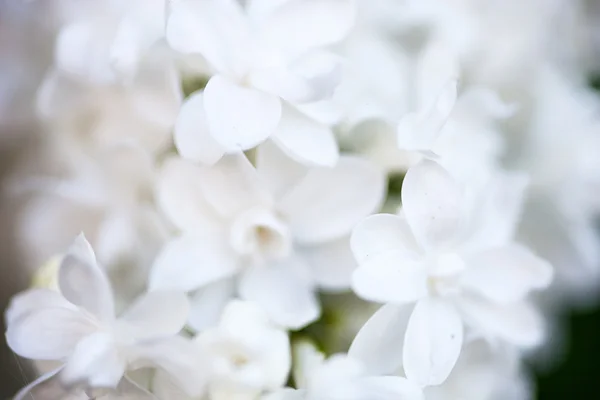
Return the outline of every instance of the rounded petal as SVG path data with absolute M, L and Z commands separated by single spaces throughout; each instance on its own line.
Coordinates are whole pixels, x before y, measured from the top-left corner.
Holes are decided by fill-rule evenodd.
M 295 55 L 303 53 L 307 50 L 333 44 L 343 39 L 353 27 L 356 14 L 354 0 L 291 0 L 273 11 L 261 26 L 261 38 L 291 54 Z M 314 28 L 307 31 L 306 26 L 310 26 Z
M 418 302 L 409 320 L 404 343 L 403 364 L 407 378 L 423 387 L 441 384 L 447 379 L 458 359 L 463 344 L 463 330 L 461 318 L 454 307 L 439 299 L 426 299 Z
M 17 354 L 25 358 L 40 360 L 59 360 L 70 354 L 81 339 L 97 330 L 97 323 L 78 310 L 60 307 L 49 307 L 30 312 L 12 321 L 7 330 L 6 335 L 7 345 Z
M 301 254 L 311 269 L 311 273 L 315 281 L 323 290 L 330 291 L 344 291 L 350 288 L 353 272 L 357 266 L 349 246 L 349 240 L 346 236 L 337 240 L 319 245 L 307 247 L 299 250 Z
M 223 155 L 225 150 L 210 134 L 206 114 L 204 108 L 204 95 L 201 91 L 193 94 L 186 100 L 181 109 L 177 119 L 174 131 L 174 143 L 179 153 L 183 158 L 209 165 L 216 163 Z
M 308 167 L 294 160 L 290 157 L 272 141 L 269 140 L 257 147 L 255 165 L 256 163 L 256 170 L 261 179 L 275 199 L 278 199 L 288 191 L 304 177 L 308 171 Z
M 184 235 L 174 239 L 165 245 L 153 264 L 149 279 L 150 290 L 178 290 L 186 292 L 197 289 L 205 285 L 233 275 L 239 267 L 237 256 L 230 247 L 225 237 L 215 233 L 214 237 L 206 236 Z
M 356 157 L 347 156 L 340 159 L 339 163 L 333 168 L 314 168 L 285 196 L 280 200 L 279 209 L 286 217 L 295 238 L 299 242 L 305 244 L 315 244 L 340 238 L 349 234 L 354 226 L 361 220 L 378 209 L 383 201 L 385 193 L 385 174 L 367 161 Z
M 275 323 L 293 330 L 300 329 L 317 319 L 321 312 L 318 299 L 311 283 L 307 281 L 303 271 L 306 267 L 298 265 L 297 260 L 285 260 L 276 264 L 251 268 L 243 273 L 240 280 L 238 290 L 241 298 L 258 303 Z
M 50 289 L 31 289 L 15 295 L 12 299 L 5 313 L 5 318 L 6 326 L 9 326 L 14 323 L 20 318 L 25 316 L 30 313 L 43 309 L 52 308 L 62 308 L 75 310 L 75 307 L 70 303 L 58 292 Z
M 188 324 L 191 328 L 197 331 L 201 331 L 207 328 L 216 326 L 224 308 L 227 303 L 235 294 L 235 287 L 232 279 L 224 279 L 219 281 L 209 284 L 199 289 L 192 294 L 190 299 L 191 307 Z
M 417 385 L 411 381 L 405 378 L 396 376 L 377 376 L 375 377 L 363 377 L 358 379 L 351 385 L 352 391 L 351 396 L 345 398 L 349 400 L 424 400 L 424 395 L 422 389 Z
M 353 341 L 348 351 L 348 356 L 361 361 L 369 375 L 382 375 L 395 373 L 402 364 L 403 360 L 403 347 L 405 334 L 410 316 L 414 307 L 410 305 L 404 305 L 400 306 L 388 304 L 377 310 L 359 331 Z
M 377 302 L 402 304 L 414 302 L 427 295 L 427 270 L 424 264 L 403 251 L 396 250 L 374 255 L 358 267 L 354 272 L 352 278 L 352 288 L 357 295 L 364 299 Z
M 93 249 L 82 233 L 75 240 L 63 258 L 58 277 L 60 291 L 67 300 L 76 305 L 82 307 L 102 320 L 107 321 L 114 318 L 114 301 L 111 286 L 106 275 L 97 262 Z
M 530 291 L 547 287 L 551 282 L 553 274 L 552 266 L 544 260 L 538 257 L 525 247 L 517 244 L 514 244 L 477 253 L 467 259 L 468 267 L 461 277 L 461 284 L 466 288 L 492 301 L 504 304 L 522 300 Z
M 221 222 L 216 211 L 204 197 L 202 179 L 202 169 L 177 157 L 166 160 L 159 174 L 156 190 L 156 199 L 161 210 L 176 227 L 184 231 L 194 231 L 198 230 L 209 231 L 220 228 Z
M 463 210 L 464 202 L 462 189 L 454 180 L 447 171 L 434 161 L 424 160 L 408 170 L 403 183 L 402 192 L 402 205 L 404 213 L 413 233 L 421 245 L 427 248 L 442 246 L 455 240 L 463 224 Z
M 354 227 L 350 241 L 352 251 L 359 264 L 361 264 L 377 254 L 393 250 L 404 250 L 408 252 L 414 252 L 418 250 L 418 246 L 406 221 L 403 217 L 391 214 L 378 214 L 369 216 Z
M 116 388 L 125 372 L 126 364 L 125 358 L 119 353 L 114 339 L 110 334 L 103 332 L 99 332 L 88 336 L 79 342 L 73 353 L 68 359 L 60 375 L 61 380 L 65 386 L 76 386 L 83 385 L 94 388 Z
M 185 293 L 172 291 L 152 291 L 142 296 L 120 317 L 119 322 L 125 322 L 128 327 L 128 332 L 134 334 L 138 340 L 154 339 L 172 336 L 178 334 L 185 325 L 190 311 L 190 303 Z
M 339 149 L 334 135 L 331 128 L 311 119 L 293 108 L 288 106 L 284 110 L 279 123 L 272 138 L 275 143 L 289 156 L 298 162 L 310 165 L 324 166 L 331 167 L 335 166 L 339 158 Z
M 281 118 L 281 102 L 279 98 L 258 90 L 241 86 L 217 74 L 210 79 L 204 91 L 204 106 L 211 135 L 227 152 L 238 152 L 247 150 L 256 146 L 273 134 Z
M 483 334 L 490 340 L 500 339 L 521 347 L 528 348 L 537 346 L 542 342 L 545 336 L 545 324 L 542 315 L 534 306 L 527 302 L 519 302 L 503 305 L 495 304 L 480 298 L 469 296 L 460 301 L 459 308 L 466 323 L 474 330 Z
M 272 205 L 272 198 L 257 172 L 248 159 L 242 154 L 226 155 L 216 164 L 210 168 L 202 168 L 200 175 L 200 180 L 205 198 L 218 213 L 225 217 L 231 217 L 248 208 L 263 206 L 268 207 Z

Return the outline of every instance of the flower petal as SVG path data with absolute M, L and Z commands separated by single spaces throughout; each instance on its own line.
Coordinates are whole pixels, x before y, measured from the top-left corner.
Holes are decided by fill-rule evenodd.
M 64 385 L 74 387 L 82 385 L 94 388 L 116 388 L 125 372 L 126 364 L 125 358 L 118 351 L 117 346 L 112 335 L 104 332 L 97 332 L 82 339 L 77 345 L 74 352 L 68 359 L 63 370 L 61 371 L 60 378 Z
M 209 80 L 204 91 L 204 107 L 211 135 L 227 152 L 238 152 L 247 150 L 256 146 L 273 134 L 281 118 L 281 102 L 279 98 L 261 91 L 241 86 L 220 75 L 216 75 Z
M 311 119 L 294 108 L 287 106 L 284 110 L 278 125 L 273 135 L 272 140 L 289 156 L 298 162 L 310 165 L 325 166 L 330 167 L 335 166 L 339 158 L 339 150 L 332 130 L 328 127 L 316 121 Z
M 273 203 L 270 194 L 255 169 L 247 158 L 242 154 L 226 155 L 216 164 L 210 168 L 202 168 L 200 180 L 205 198 L 213 208 L 223 216 L 231 217 L 248 208 L 260 206 L 269 206 Z
M 25 358 L 40 360 L 59 360 L 70 354 L 81 339 L 97 330 L 97 323 L 76 309 L 60 307 L 48 307 L 35 310 L 14 319 L 7 329 L 6 338 L 8 346 L 17 354 Z
M 28 314 L 39 310 L 51 308 L 63 308 L 72 310 L 76 310 L 76 308 L 64 298 L 61 294 L 54 290 L 48 289 L 31 289 L 15 295 L 12 299 L 5 313 L 5 318 L 6 326 L 9 326 Z
M 283 195 L 292 187 L 300 181 L 309 170 L 306 166 L 297 162 L 287 155 L 272 141 L 268 140 L 257 148 L 256 155 L 256 171 L 275 199 L 279 199 Z
M 184 235 L 174 239 L 165 245 L 153 264 L 149 279 L 149 290 L 172 290 L 191 291 L 205 285 L 233 275 L 237 270 L 239 265 L 236 255 L 229 246 L 225 237 L 217 233 L 211 236 Z
M 316 320 L 320 314 L 320 306 L 312 285 L 304 276 L 306 267 L 299 264 L 297 260 L 289 259 L 278 262 L 277 264 L 252 268 L 243 273 L 240 280 L 238 290 L 241 298 L 256 302 L 266 311 L 274 322 L 290 329 L 297 330 Z
M 375 377 L 363 377 L 358 379 L 350 385 L 351 391 L 345 399 L 352 400 L 424 400 L 424 395 L 422 389 L 417 385 L 406 378 L 395 376 L 377 376 Z
M 525 247 L 518 244 L 514 244 L 477 253 L 467 259 L 468 267 L 461 277 L 461 285 L 495 302 L 504 304 L 522 300 L 530 291 L 547 287 L 551 283 L 553 272 L 552 267 L 544 260 L 538 257 Z
M 503 305 L 495 304 L 483 299 L 473 296 L 465 297 L 458 305 L 465 321 L 472 329 L 485 335 L 489 340 L 500 339 L 524 348 L 535 347 L 543 341 L 545 334 L 545 323 L 539 311 L 528 302 L 519 302 Z
M 401 216 L 390 214 L 376 214 L 368 217 L 356 225 L 352 232 L 350 243 L 353 253 L 360 265 L 371 257 L 384 252 L 394 250 L 404 250 L 408 252 L 416 252 L 418 248 L 412 233 L 405 219 Z
M 352 288 L 358 296 L 364 299 L 377 302 L 402 304 L 414 302 L 427 295 L 427 269 L 422 263 L 403 251 L 394 250 L 378 254 L 370 257 L 355 270 L 352 277 Z
M 444 382 L 452 370 L 458 359 L 463 341 L 463 329 L 460 316 L 454 308 L 442 300 L 434 299 L 426 299 L 418 302 L 409 320 L 404 343 L 403 364 L 407 378 L 423 387 L 437 385 Z
M 114 301 L 111 286 L 106 275 L 97 262 L 93 249 L 82 233 L 75 240 L 65 255 L 61 264 L 58 278 L 60 290 L 63 295 L 67 300 L 76 305 L 82 307 L 102 320 L 108 321 L 114 318 Z
M 215 211 L 204 197 L 202 181 L 202 170 L 191 163 L 177 158 L 171 158 L 166 160 L 159 174 L 156 190 L 156 196 L 158 204 L 162 211 L 176 227 L 184 231 L 194 231 L 202 229 L 204 232 L 219 228 L 222 224 Z
M 183 158 L 209 165 L 216 163 L 223 155 L 225 151 L 223 147 L 210 135 L 206 114 L 204 108 L 204 96 L 203 92 L 196 92 L 189 97 L 182 106 L 175 125 L 174 134 L 174 141 L 179 153 Z
M 334 168 L 316 168 L 311 170 L 298 185 L 291 190 L 280 202 L 279 209 L 287 218 L 294 236 L 299 243 L 306 244 L 315 244 L 340 238 L 349 234 L 358 221 L 377 210 L 380 206 L 385 194 L 385 177 L 382 172 L 367 161 L 356 157 L 347 156 L 342 158 Z M 327 197 L 322 195 L 328 193 Z
M 75 400 L 75 399 L 80 400 L 75 397 L 70 396 L 60 382 L 58 375 L 62 369 L 62 367 L 47 373 L 39 377 L 20 390 L 15 396 L 13 400 L 48 399 Z
M 462 189 L 453 179 L 447 171 L 438 164 L 429 160 L 424 160 L 408 170 L 404 180 L 401 194 L 403 211 L 414 235 L 419 243 L 426 248 L 435 248 L 451 242 L 457 238 L 463 222 L 463 210 L 464 202 Z
M 346 237 L 330 242 L 315 246 L 311 246 L 298 250 L 305 260 L 311 269 L 312 275 L 315 281 L 323 290 L 330 291 L 344 291 L 350 288 L 352 279 L 352 272 L 356 269 L 357 265 L 350 250 L 348 237 Z
M 395 373 L 402 364 L 403 358 L 403 347 L 405 334 L 409 319 L 413 309 L 412 305 L 404 305 L 400 306 L 388 304 L 377 310 L 358 332 L 348 351 L 349 356 L 362 362 L 369 375 L 382 375 Z
M 225 306 L 230 299 L 234 297 L 235 293 L 235 287 L 232 279 L 224 279 L 207 285 L 194 292 L 191 296 L 191 308 L 188 323 L 191 328 L 197 331 L 201 331 L 207 328 L 216 326 Z
M 120 317 L 119 322 L 125 322 L 128 326 L 130 333 L 133 333 L 138 340 L 154 339 L 172 336 L 178 334 L 184 326 L 189 315 L 190 305 L 188 298 L 183 292 L 167 291 L 152 291 L 142 296 Z
M 261 27 L 261 38 L 286 51 L 291 55 L 297 55 L 314 48 L 330 45 L 343 39 L 353 27 L 356 13 L 354 2 L 350 0 L 290 0 L 272 12 L 269 18 L 265 20 Z M 310 31 L 306 31 L 306 26 L 314 27 Z

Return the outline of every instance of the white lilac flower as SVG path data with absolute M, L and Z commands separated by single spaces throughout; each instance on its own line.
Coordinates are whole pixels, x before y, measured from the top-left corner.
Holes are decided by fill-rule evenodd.
M 303 106 L 329 97 L 340 80 L 341 66 L 339 58 L 323 48 L 343 39 L 352 26 L 355 12 L 353 0 L 284 0 L 280 1 L 258 0 L 245 1 L 229 0 L 186 0 L 173 2 L 168 20 L 166 37 L 174 49 L 186 54 L 201 54 L 210 65 L 213 73 L 204 90 L 191 96 L 182 109 L 175 132 L 175 138 L 179 150 L 184 157 L 210 164 L 215 163 L 225 153 L 232 153 L 249 149 L 270 138 L 290 156 L 307 163 L 331 166 L 337 161 L 338 151 L 334 136 L 329 127 L 303 112 Z
M 385 192 L 384 174 L 368 162 L 355 157 L 343 156 L 334 168 L 317 167 L 308 169 L 286 157 L 277 147 L 267 144 L 258 149 L 255 169 L 244 155 L 228 155 L 212 167 L 199 167 L 178 158 L 166 162 L 158 186 L 158 200 L 164 212 L 182 233 L 165 246 L 155 262 L 150 279 L 150 287 L 178 289 L 193 293 L 190 324 L 198 329 L 209 323 L 210 315 L 217 315 L 224 302 L 237 292 L 241 298 L 257 302 L 276 323 L 294 329 L 300 328 L 318 318 L 320 309 L 316 294 L 317 289 L 343 290 L 349 288 L 351 272 L 355 266 L 349 249 L 348 236 L 356 223 L 379 208 Z
M 257 399 L 263 392 L 277 390 L 285 385 L 291 366 L 291 353 L 288 333 L 283 329 L 272 324 L 263 310 L 254 304 L 233 299 L 225 308 L 217 326 L 202 331 L 194 340 L 194 344 L 205 354 L 209 363 L 209 371 L 198 371 L 198 379 L 207 379 L 207 394 L 211 400 L 245 399 L 250 400 Z M 153 391 L 159 398 L 184 400 L 191 399 L 202 399 L 206 397 L 191 397 L 180 389 L 175 382 L 162 372 L 154 378 Z
M 164 36 L 167 0 L 133 0 L 124 2 L 117 0 L 102 0 L 94 2 L 86 2 L 85 6 L 70 4 L 60 5 L 66 20 L 57 35 L 55 51 L 55 65 L 58 70 L 75 78 L 92 84 L 99 85 L 130 82 L 137 73 L 140 64 L 152 46 Z
M 463 325 L 491 340 L 507 341 L 520 346 L 536 346 L 543 337 L 543 326 L 539 315 L 526 298 L 530 291 L 548 286 L 552 276 L 551 267 L 523 246 L 511 240 L 516 224 L 521 199 L 518 192 L 518 180 L 513 179 L 487 187 L 482 197 L 470 194 L 441 167 L 433 161 L 425 160 L 410 169 L 405 178 L 402 190 L 402 215 L 381 214 L 368 217 L 353 230 L 351 245 L 360 267 L 353 273 L 353 289 L 361 298 L 386 304 L 361 329 L 349 353 L 368 354 L 372 369 L 388 371 L 390 367 L 403 365 L 407 378 L 423 386 L 440 384 L 446 379 L 459 356 L 463 340 Z
M 60 292 L 47 289 L 32 289 L 15 296 L 6 313 L 6 339 L 9 346 L 17 355 L 34 360 L 55 360 L 64 363 L 59 369 L 45 376 L 26 389 L 30 391 L 50 380 L 58 380 L 63 387 L 69 390 L 117 389 L 128 370 L 148 366 L 163 368 L 180 380 L 185 380 L 186 369 L 197 366 L 202 360 L 185 339 L 177 335 L 184 326 L 189 310 L 189 302 L 184 293 L 171 291 L 157 291 L 148 293 L 139 299 L 121 316 L 115 317 L 113 293 L 107 278 L 97 263 L 92 248 L 81 234 L 74 242 L 62 261 L 58 277 Z M 190 390 L 201 390 L 202 381 L 197 380 L 185 381 Z
M 423 400 L 422 389 L 405 378 L 397 376 L 386 376 L 370 375 L 360 362 L 342 353 L 333 355 L 326 359 L 324 355 L 316 350 L 311 343 L 303 342 L 294 346 L 294 379 L 298 389 L 284 388 L 263 397 L 263 400 L 411 400 Z

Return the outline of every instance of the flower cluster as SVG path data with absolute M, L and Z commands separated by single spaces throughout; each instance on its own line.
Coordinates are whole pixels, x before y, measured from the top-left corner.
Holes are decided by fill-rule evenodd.
M 522 361 L 533 351 L 546 351 L 556 308 L 592 299 L 600 287 L 600 240 L 593 224 L 600 211 L 600 113 L 600 99 L 584 80 L 594 65 L 584 55 L 600 48 L 586 1 L 509 0 L 482 2 L 475 0 L 100 0 L 96 1 L 52 1 L 52 6 L 29 5 L 30 13 L 48 13 L 47 34 L 54 50 L 47 60 L 20 61 L 47 65 L 31 103 L 38 126 L 39 146 L 25 157 L 4 190 L 22 203 L 16 230 L 26 263 L 38 267 L 32 288 L 14 297 L 6 312 L 7 343 L 15 354 L 33 361 L 42 375 L 18 393 L 15 398 L 207 400 L 485 400 L 529 398 L 533 391 Z M 579 42 L 582 49 L 573 49 L 566 37 Z

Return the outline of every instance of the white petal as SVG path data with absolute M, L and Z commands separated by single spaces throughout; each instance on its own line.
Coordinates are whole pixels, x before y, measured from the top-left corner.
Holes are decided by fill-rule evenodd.
M 5 314 L 5 318 L 6 326 L 9 326 L 28 314 L 39 310 L 51 308 L 62 308 L 75 310 L 75 307 L 70 303 L 58 292 L 50 289 L 31 289 L 15 295 L 11 300 Z
M 165 372 L 159 369 L 157 370 L 153 379 L 152 380 L 152 391 L 156 394 L 159 399 L 196 400 L 197 399 L 187 394 L 177 383 L 175 379 Z
M 261 400 L 304 400 L 306 399 L 304 391 L 288 388 L 283 388 L 267 394 L 261 397 Z
M 406 378 L 395 376 L 379 376 L 375 377 L 367 377 L 359 378 L 350 386 L 352 389 L 351 397 L 347 397 L 347 399 L 358 400 L 424 400 L 424 395 L 420 387 Z
M 359 264 L 368 260 L 368 258 L 384 252 L 393 250 L 417 251 L 418 247 L 409 226 L 404 218 L 400 216 L 391 214 L 377 214 L 368 217 L 356 225 L 352 232 L 350 243 L 353 253 Z
M 501 339 L 518 346 L 527 348 L 537 346 L 543 341 L 545 334 L 545 324 L 541 314 L 529 302 L 520 302 L 504 305 L 495 304 L 480 298 L 472 297 L 466 297 L 458 304 L 466 323 L 476 331 L 482 333 L 490 340 Z
M 411 255 L 403 251 L 394 250 L 378 254 L 370 257 L 355 270 L 352 277 L 352 288 L 358 296 L 364 299 L 377 302 L 402 304 L 413 302 L 427 295 L 427 270 L 425 265 Z
M 235 70 L 237 62 L 241 61 L 239 53 L 244 53 L 248 37 L 247 22 L 241 13 L 240 6 L 234 1 L 227 0 L 223 1 L 180 1 L 171 3 L 171 12 L 167 22 L 166 37 L 170 46 L 176 50 L 185 53 L 198 53 L 204 56 L 215 70 L 231 72 Z
M 70 354 L 81 339 L 97 330 L 97 323 L 80 311 L 68 308 L 58 307 L 48 307 L 29 312 L 16 319 L 8 326 L 6 334 L 7 345 L 17 354 L 23 357 L 38 360 L 59 360 Z
M 242 154 L 224 156 L 219 162 L 210 168 L 201 169 L 200 179 L 205 197 L 211 206 L 223 216 L 231 217 L 251 207 L 269 206 L 273 203 L 270 194 L 249 160 Z
M 126 366 L 126 362 L 123 356 L 118 353 L 117 346 L 113 338 L 109 333 L 99 332 L 88 336 L 79 342 L 74 352 L 68 359 L 61 373 L 60 377 L 63 383 L 67 386 L 76 386 L 83 385 L 95 388 L 116 388 L 124 373 Z
M 223 155 L 225 150 L 210 134 L 206 114 L 204 108 L 204 94 L 201 92 L 196 92 L 189 97 L 182 106 L 175 125 L 174 134 L 174 141 L 178 151 L 181 156 L 192 161 L 199 162 L 209 165 L 216 163 Z
M 108 321 L 114 318 L 114 303 L 113 296 L 110 284 L 106 275 L 97 262 L 93 249 L 82 233 L 75 240 L 65 255 L 61 264 L 59 272 L 59 287 L 64 297 L 72 303 L 85 309 L 95 315 L 102 320 Z
M 257 148 L 256 155 L 256 171 L 275 198 L 278 199 L 303 178 L 309 170 L 306 166 L 297 162 L 287 155 L 272 141 L 268 140 Z
M 397 129 L 397 139 L 398 147 L 403 150 L 423 151 L 426 155 L 430 153 L 453 109 L 456 101 L 457 93 L 457 82 L 453 80 L 446 84 L 437 98 L 425 109 L 419 113 L 408 114 L 401 120 Z
M 238 269 L 238 261 L 237 256 L 230 247 L 225 237 L 216 233 L 213 237 L 205 236 L 184 235 L 174 239 L 165 245 L 153 264 L 149 279 L 149 286 L 151 290 L 172 290 L 191 291 L 205 285 L 233 275 Z
M 224 307 L 230 299 L 234 297 L 235 289 L 233 280 L 229 279 L 224 279 L 219 281 L 209 284 L 199 289 L 192 294 L 190 299 L 191 307 L 188 323 L 191 328 L 197 331 L 201 331 L 207 328 L 215 326 L 218 322 Z
M 184 326 L 189 315 L 190 305 L 188 298 L 183 292 L 165 291 L 152 291 L 142 296 L 120 317 L 119 322 L 126 323 L 129 327 L 129 332 L 135 335 L 138 340 L 154 339 L 171 336 L 178 334 Z
M 216 75 L 209 80 L 204 91 L 204 106 L 211 135 L 228 152 L 237 152 L 247 150 L 256 146 L 273 134 L 281 118 L 281 102 L 279 98 L 258 90 L 241 86 L 220 75 Z
M 159 207 L 176 227 L 184 231 L 193 231 L 201 229 L 205 232 L 220 228 L 221 222 L 215 210 L 206 200 L 203 193 L 202 172 L 200 168 L 189 162 L 176 158 L 166 160 L 159 174 L 156 190 L 156 196 Z
M 116 391 L 119 400 L 158 400 L 158 398 L 137 384 L 126 377 L 124 377 L 119 384 Z
M 352 272 L 356 269 L 357 265 L 350 250 L 348 237 L 344 237 L 335 241 L 329 242 L 319 245 L 311 246 L 298 250 L 310 267 L 315 281 L 321 288 L 327 291 L 344 291 L 350 288 L 352 277 Z
M 331 98 L 342 78 L 342 68 L 339 56 L 323 51 L 317 51 L 303 56 L 290 65 L 286 65 L 281 67 L 263 68 L 252 73 L 249 78 L 252 85 L 256 88 L 280 97 L 293 104 L 307 104 Z
M 298 185 L 289 192 L 280 202 L 279 209 L 287 218 L 294 236 L 299 243 L 314 244 L 336 239 L 348 235 L 357 222 L 377 210 L 380 206 L 385 194 L 385 177 L 382 172 L 367 161 L 355 157 L 347 156 L 342 158 L 334 168 L 316 168 L 311 170 Z M 322 195 L 328 193 L 327 197 Z
M 467 261 L 468 267 L 461 277 L 461 282 L 463 286 L 495 302 L 502 303 L 510 303 L 523 299 L 530 291 L 547 287 L 551 283 L 553 271 L 549 263 L 533 254 L 529 249 L 517 244 L 513 244 L 503 247 L 492 249 L 472 255 Z
M 144 346 L 138 346 L 139 351 L 138 356 L 140 363 L 139 367 L 149 366 L 156 367 L 168 374 L 170 380 L 187 395 L 193 398 L 199 398 L 205 391 L 208 377 L 210 373 L 208 362 L 209 358 L 195 343 L 188 339 L 179 336 L 175 336 L 165 340 L 148 344 Z
M 438 164 L 432 161 L 425 160 L 409 169 L 405 177 L 402 188 L 402 205 L 404 213 L 413 233 L 421 245 L 427 248 L 438 247 L 452 242 L 458 235 L 463 222 L 463 211 L 464 201 L 462 189 L 453 179 L 448 172 Z
M 320 314 L 320 306 L 312 285 L 302 274 L 305 267 L 298 265 L 296 260 L 285 260 L 273 265 L 262 266 L 249 269 L 242 274 L 238 290 L 240 295 L 243 299 L 257 302 L 269 315 L 272 320 L 278 324 L 293 330 L 300 329 L 317 319 Z
M 310 165 L 325 166 L 331 167 L 335 165 L 339 158 L 339 152 L 336 140 L 331 128 L 311 119 L 294 108 L 289 106 L 285 107 L 278 126 L 277 126 L 272 139 L 287 155 L 299 162 Z
M 294 55 L 301 54 L 307 50 L 332 44 L 341 40 L 345 37 L 353 26 L 356 12 L 354 2 L 350 0 L 293 0 L 287 2 L 282 6 L 274 11 L 262 25 L 261 37 L 276 46 Z M 307 31 L 305 27 L 310 25 L 314 29 Z
M 403 347 L 405 334 L 409 319 L 413 309 L 412 305 L 399 306 L 387 304 L 375 312 L 359 331 L 353 341 L 348 352 L 349 356 L 362 362 L 368 374 L 373 375 L 391 374 L 396 372 L 403 362 Z
M 457 361 L 463 342 L 463 329 L 460 317 L 454 308 L 443 300 L 433 299 L 427 299 L 419 302 L 410 318 L 407 329 L 404 344 L 403 365 L 407 378 L 422 386 L 431 386 L 443 383 L 449 375 Z

